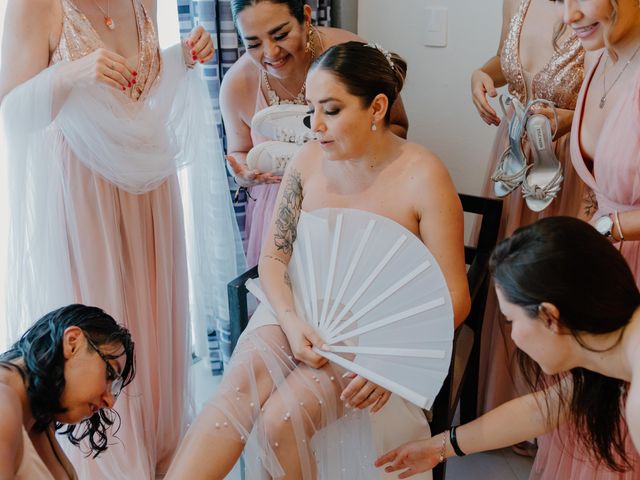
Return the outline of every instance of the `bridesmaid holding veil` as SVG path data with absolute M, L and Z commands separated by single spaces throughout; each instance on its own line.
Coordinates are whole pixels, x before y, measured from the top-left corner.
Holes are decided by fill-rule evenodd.
M 7 164 L 10 211 L 7 306 L 2 328 L 11 340 L 45 312 L 70 302 L 101 306 L 129 329 L 136 344 L 138 376 L 115 407 L 120 419 L 117 432 L 109 431 L 109 450 L 96 458 L 82 454 L 82 449 L 66 448 L 81 478 L 100 479 L 152 479 L 166 470 L 189 417 L 190 311 L 201 320 L 226 297 L 226 282 L 242 269 L 242 257 L 218 139 L 212 136 L 213 118 L 207 93 L 196 66 L 213 58 L 212 38 L 198 26 L 185 44 L 159 51 L 155 0 L 9 0 L 6 13 L 0 91 L 4 156 Z

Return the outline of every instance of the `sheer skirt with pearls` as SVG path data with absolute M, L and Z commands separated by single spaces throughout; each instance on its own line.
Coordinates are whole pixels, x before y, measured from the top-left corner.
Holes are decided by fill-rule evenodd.
M 348 382 L 343 376 L 345 369 L 330 363 L 319 369 L 314 369 L 294 359 L 285 335 L 273 316 L 264 308 L 259 307 L 239 343 L 217 393 L 205 407 L 196 421 L 200 437 L 197 441 L 205 441 L 211 446 L 237 444 L 237 450 L 244 449 L 245 479 L 277 478 L 314 479 L 367 479 L 388 478 L 383 471 L 375 468 L 372 464 L 378 455 L 407 441 L 431 436 L 424 415 L 420 409 L 393 395 L 381 411 L 371 416 L 370 412 L 346 408 L 339 397 Z M 430 473 L 415 478 L 431 479 Z

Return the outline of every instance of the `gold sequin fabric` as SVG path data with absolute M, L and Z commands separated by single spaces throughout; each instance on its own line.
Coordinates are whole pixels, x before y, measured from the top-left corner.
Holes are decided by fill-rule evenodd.
M 525 104 L 528 100 L 540 98 L 552 101 L 559 108 L 574 110 L 576 105 L 577 98 L 584 76 L 584 50 L 578 38 L 573 34 L 562 43 L 544 67 L 538 72 L 532 73 L 533 77 L 530 94 L 528 99 L 525 76 L 519 54 L 520 37 L 525 17 L 532 0 L 523 0 L 516 15 L 511 19 L 508 34 L 505 40 L 501 54 L 501 67 L 507 81 L 509 92 Z
M 74 61 L 87 55 L 99 48 L 105 48 L 105 44 L 89 20 L 71 0 L 62 0 L 63 16 L 63 26 L 59 42 L 51 57 L 50 64 L 66 61 Z M 140 0 L 132 0 L 138 32 L 138 58 L 136 84 L 125 92 L 134 100 L 140 100 L 146 96 L 154 84 L 159 75 L 161 66 L 158 40 L 153 23 Z

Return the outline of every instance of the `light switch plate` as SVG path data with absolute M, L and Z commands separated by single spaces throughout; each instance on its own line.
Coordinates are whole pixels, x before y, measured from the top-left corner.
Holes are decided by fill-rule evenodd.
M 425 10 L 424 35 L 424 45 L 434 47 L 447 47 L 448 16 L 448 9 L 445 7 L 426 7 Z

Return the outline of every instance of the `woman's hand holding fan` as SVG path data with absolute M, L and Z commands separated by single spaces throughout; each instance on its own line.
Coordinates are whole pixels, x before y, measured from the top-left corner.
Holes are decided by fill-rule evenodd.
M 311 325 L 298 317 L 294 314 L 290 314 L 287 318 L 285 322 L 281 322 L 281 326 L 289 343 L 294 357 L 298 360 L 313 368 L 319 368 L 327 363 L 327 359 L 314 351 L 314 348 L 319 349 L 324 345 L 324 342 Z

